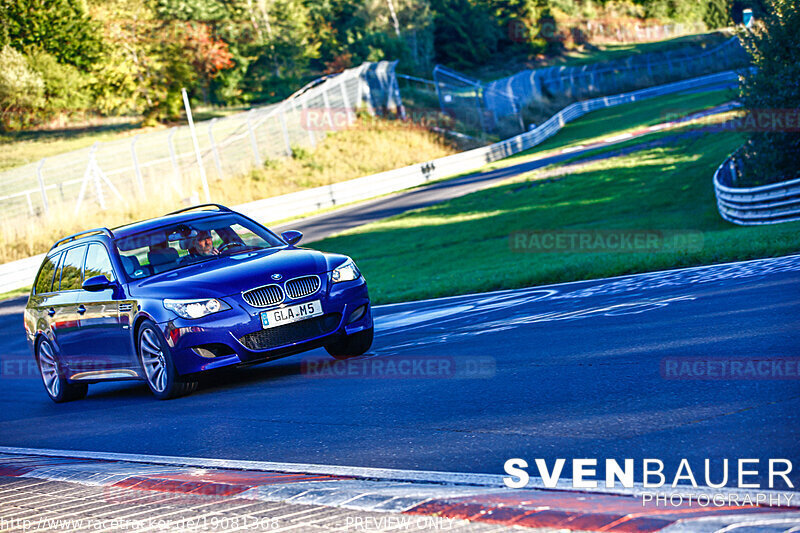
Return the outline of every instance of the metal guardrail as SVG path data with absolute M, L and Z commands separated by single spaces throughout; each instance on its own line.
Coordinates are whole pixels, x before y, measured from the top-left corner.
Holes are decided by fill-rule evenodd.
M 734 186 L 738 172 L 736 165 L 735 155 L 732 155 L 719 166 L 714 175 L 714 185 L 718 210 L 723 219 L 738 225 L 758 225 L 773 224 L 800 220 L 800 178 L 762 186 L 743 188 Z
M 565 124 L 592 111 L 651 98 L 728 82 L 733 83 L 738 81 L 738 74 L 734 72 L 724 72 L 627 93 L 578 102 L 569 105 L 533 130 L 494 144 L 426 162 L 326 186 L 314 188 L 239 205 L 233 208 L 263 223 L 297 217 L 323 209 L 363 200 L 417 186 L 436 180 L 474 170 L 486 164 L 505 158 L 536 146 L 559 131 Z M 0 293 L 31 285 L 43 256 L 36 257 L 0 265 Z

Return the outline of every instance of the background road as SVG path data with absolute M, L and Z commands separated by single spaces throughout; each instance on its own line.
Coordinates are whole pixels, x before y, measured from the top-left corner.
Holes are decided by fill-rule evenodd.
M 347 207 L 286 223 L 273 227 L 278 233 L 291 229 L 300 231 L 304 233 L 303 243 L 310 243 L 355 227 L 415 209 L 421 208 L 494 186 L 514 176 L 572 159 L 581 159 L 600 148 L 608 147 L 651 134 L 654 130 L 669 125 L 667 123 L 647 127 L 625 134 L 575 147 L 565 152 L 522 162 L 493 170 L 465 175 L 457 178 L 441 180 L 428 185 L 367 201 Z M 732 110 L 738 107 L 738 103 L 731 102 L 685 116 L 679 122 L 685 122 Z M 730 88 L 730 83 L 703 89 L 703 91 Z M 612 157 L 612 153 L 597 154 L 597 158 Z
M 0 445 L 435 470 L 499 473 L 506 458 L 660 458 L 674 471 L 680 458 L 689 458 L 701 477 L 704 458 L 800 458 L 800 381 L 796 379 L 702 381 L 664 378 L 661 368 L 664 358 L 729 357 L 800 357 L 800 256 L 778 259 L 379 307 L 374 348 L 363 360 L 372 364 L 373 376 L 309 376 L 308 358 L 327 357 L 318 351 L 251 368 L 216 373 L 191 397 L 165 402 L 156 401 L 142 383 L 94 384 L 86 400 L 57 406 L 47 399 L 35 370 L 1 376 Z M 11 363 L 31 360 L 24 349 L 18 315 L 22 299 L 2 305 L 0 330 L 4 340 L 3 369 L 16 368 Z M 418 358 L 452 362 L 458 370 L 412 378 L 387 377 L 385 364 Z M 374 362 L 384 363 L 382 372 L 375 371 Z

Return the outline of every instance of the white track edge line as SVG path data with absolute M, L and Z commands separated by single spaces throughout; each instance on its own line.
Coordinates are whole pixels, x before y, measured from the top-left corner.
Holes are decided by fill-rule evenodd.
M 373 305 L 374 309 L 396 306 L 435 302 L 444 302 L 463 298 L 488 296 L 539 289 L 545 289 L 604 281 L 610 281 L 628 278 L 634 278 L 649 275 L 683 272 L 688 272 L 705 269 L 727 267 L 769 261 L 795 258 L 800 259 L 800 254 L 790 254 L 783 256 L 767 257 L 754 259 L 694 266 L 682 268 L 658 270 L 600 278 L 562 282 L 545 285 L 524 287 L 513 289 L 505 289 L 494 291 L 470 293 L 461 295 L 457 295 L 385 304 Z

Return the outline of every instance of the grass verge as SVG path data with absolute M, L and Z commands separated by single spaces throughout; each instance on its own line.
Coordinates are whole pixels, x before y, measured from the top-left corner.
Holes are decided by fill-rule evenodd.
M 4 293 L 0 293 L 0 302 L 19 297 L 24 296 L 29 296 L 31 289 L 30 285 L 29 287 L 22 288 L 10 291 Z
M 529 286 L 779 255 L 800 250 L 800 222 L 764 227 L 738 227 L 723 221 L 717 213 L 711 178 L 716 167 L 743 139 L 738 133 L 716 133 L 681 139 L 674 143 L 576 167 L 567 175 L 547 180 L 540 171 L 516 177 L 503 185 L 351 230 L 343 234 L 315 243 L 315 248 L 351 254 L 367 277 L 375 304 Z M 703 239 L 700 249 L 681 249 L 652 253 L 596 253 L 574 252 L 552 253 L 521 253 L 511 250 L 510 235 L 518 231 L 568 229 L 611 230 L 669 230 L 699 232 Z
M 714 90 L 705 92 L 672 94 L 595 111 L 567 124 L 557 133 L 540 144 L 529 149 L 484 167 L 481 171 L 502 168 L 553 154 L 563 149 L 599 141 L 610 136 L 619 135 L 645 127 L 656 125 L 721 105 L 736 98 L 735 92 L 728 90 Z
M 515 155 L 514 158 L 522 158 L 530 154 L 540 155 L 555 149 L 562 149 L 598 140 L 607 136 L 620 134 L 633 130 L 666 122 L 717 106 L 735 99 L 735 92 L 728 90 L 716 90 L 707 92 L 671 94 L 594 111 L 578 120 L 568 124 L 554 136 L 529 150 Z

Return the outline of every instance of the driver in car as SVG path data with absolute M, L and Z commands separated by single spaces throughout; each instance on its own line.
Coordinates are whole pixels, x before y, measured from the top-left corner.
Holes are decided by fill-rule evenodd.
M 189 250 L 191 255 L 198 257 L 205 257 L 219 254 L 220 252 L 213 245 L 212 237 L 209 231 L 203 230 L 198 232 L 197 236 L 195 237 L 193 246 Z

